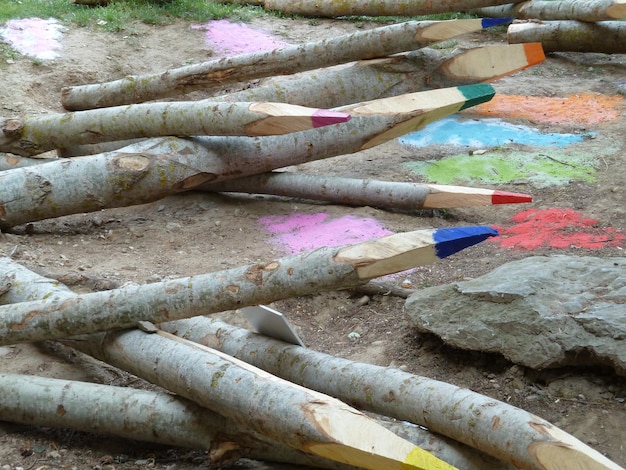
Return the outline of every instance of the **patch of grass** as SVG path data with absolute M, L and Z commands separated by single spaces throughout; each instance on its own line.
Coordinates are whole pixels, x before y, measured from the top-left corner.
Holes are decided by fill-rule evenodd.
M 73 4 L 68 0 L 0 0 L 3 4 L 0 10 L 0 25 L 11 19 L 38 17 L 38 18 L 55 18 L 66 24 L 75 24 L 81 26 L 101 27 L 109 31 L 126 31 L 133 23 L 138 22 L 154 25 L 170 24 L 177 19 L 200 22 L 215 19 L 229 18 L 234 20 L 243 22 L 248 21 L 254 17 L 269 14 L 259 7 L 233 4 L 224 4 L 201 0 L 112 0 L 107 6 L 93 6 Z

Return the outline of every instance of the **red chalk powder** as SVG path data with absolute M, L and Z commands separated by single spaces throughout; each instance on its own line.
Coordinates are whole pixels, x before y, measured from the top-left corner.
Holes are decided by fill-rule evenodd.
M 543 248 L 565 249 L 570 248 L 582 248 L 594 250 L 609 247 L 621 247 L 625 245 L 626 237 L 623 232 L 612 227 L 596 228 L 597 220 L 583 217 L 580 213 L 570 209 L 555 209 L 544 210 L 530 209 L 516 214 L 513 218 L 514 225 L 508 228 L 496 226 L 500 236 L 490 240 L 505 247 L 527 250 Z

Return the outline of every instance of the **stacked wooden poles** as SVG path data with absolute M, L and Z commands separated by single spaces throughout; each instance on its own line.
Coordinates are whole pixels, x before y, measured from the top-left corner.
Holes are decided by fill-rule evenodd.
M 263 52 L 238 55 L 143 76 L 130 76 L 108 83 L 85 85 L 63 88 L 61 102 L 67 110 L 80 110 L 114 106 L 141 102 L 178 95 L 196 90 L 206 90 L 232 83 L 278 75 L 290 74 L 359 60 L 378 58 L 415 49 L 462 34 L 492 26 L 498 23 L 488 20 L 453 20 L 447 21 L 405 22 L 319 41 Z
M 421 128 L 443 117 L 491 99 L 496 91 L 490 85 L 480 84 L 404 95 L 346 106 L 334 110 L 354 116 L 349 122 L 280 136 L 252 138 L 216 136 L 184 140 L 174 137 L 143 141 L 117 151 L 78 159 L 62 160 L 0 173 L 0 229 L 4 230 L 19 224 L 70 214 L 151 202 L 173 193 L 188 190 L 208 182 L 217 182 L 338 155 L 352 153 L 384 143 L 401 135 Z

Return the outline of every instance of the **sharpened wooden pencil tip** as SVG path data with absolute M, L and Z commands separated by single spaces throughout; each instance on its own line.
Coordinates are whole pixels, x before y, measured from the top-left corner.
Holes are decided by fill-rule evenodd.
M 533 199 L 531 195 L 509 192 L 495 190 L 492 196 L 492 204 L 506 204 L 527 203 L 532 202 Z
M 347 113 L 328 110 L 323 109 L 319 109 L 314 112 L 311 118 L 314 129 L 315 128 L 326 126 L 339 123 L 343 123 L 347 122 L 351 119 L 351 115 Z
M 545 60 L 545 54 L 541 43 L 525 43 L 524 46 L 524 50 L 527 60 L 529 66 L 539 64 Z

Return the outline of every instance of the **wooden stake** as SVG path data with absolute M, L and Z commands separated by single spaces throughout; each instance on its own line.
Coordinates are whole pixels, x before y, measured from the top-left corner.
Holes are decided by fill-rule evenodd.
M 0 345 L 55 339 L 81 334 L 133 327 L 140 321 L 160 322 L 208 314 L 241 307 L 356 285 L 373 278 L 432 263 L 496 235 L 496 231 L 490 227 L 477 226 L 445 229 L 432 229 L 401 233 L 353 245 L 338 248 L 326 247 L 304 254 L 218 272 L 139 286 L 133 286 L 82 295 L 75 298 L 36 301 L 0 306 Z
M 444 208 L 465 207 L 532 202 L 532 196 L 502 191 L 467 187 L 384 181 L 309 175 L 300 173 L 284 172 L 272 172 L 213 184 L 202 185 L 199 189 L 211 191 L 268 194 L 305 199 L 310 199 L 357 206 L 371 206 L 380 208 L 402 210 L 414 210 L 428 208 Z
M 595 23 L 587 23 L 575 21 L 549 21 L 547 22 L 538 22 L 516 23 L 509 26 L 507 34 L 508 43 L 519 43 L 540 42 L 546 52 L 586 52 L 609 53 L 626 53 L 626 21 L 606 21 Z
M 505 403 L 450 384 L 410 374 L 397 369 L 355 362 L 267 338 L 212 318 L 200 317 L 192 319 L 162 324 L 161 328 L 193 341 L 214 347 L 286 379 L 339 398 L 357 407 L 425 426 L 431 430 L 457 440 L 520 468 L 528 470 L 625 470 L 618 465 L 574 437 L 541 418 Z
M 493 86 L 481 84 L 455 88 L 435 90 L 356 104 L 336 111 L 351 113 L 355 116 L 348 123 L 279 136 L 253 138 L 247 137 L 208 137 L 189 139 L 168 138 L 148 140 L 109 154 L 102 154 L 79 159 L 65 160 L 0 173 L 0 229 L 5 230 L 16 225 L 69 214 L 89 212 L 107 207 L 120 207 L 151 202 L 173 193 L 189 190 L 209 182 L 217 182 L 338 155 L 356 152 L 421 128 L 433 121 L 460 110 L 490 100 L 495 93 Z
M 262 102 L 254 103 L 229 103 L 209 101 L 192 102 L 151 103 L 34 117 L 23 120 L 15 119 L 0 119 L 0 151 L 26 156 L 30 156 L 71 145 L 78 145 L 135 138 L 139 137 L 213 135 L 230 135 L 265 136 L 286 134 L 346 122 L 351 118 L 348 114 L 281 103 Z
M 569 1 L 558 0 L 552 1 L 531 0 L 518 3 L 492 7 L 487 7 L 476 10 L 472 13 L 492 17 L 511 17 L 521 19 L 560 20 L 575 20 L 589 22 L 606 21 L 626 18 L 626 0 L 603 0 Z
M 67 87 L 62 90 L 61 102 L 67 110 L 80 110 L 136 103 L 182 94 L 201 89 L 205 90 L 230 83 L 278 75 L 283 75 L 365 59 L 378 58 L 414 49 L 461 34 L 496 25 L 492 20 L 469 20 L 405 22 L 296 46 L 291 46 L 271 51 L 238 55 L 143 76 L 128 76 L 122 79 L 105 83 Z

